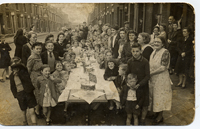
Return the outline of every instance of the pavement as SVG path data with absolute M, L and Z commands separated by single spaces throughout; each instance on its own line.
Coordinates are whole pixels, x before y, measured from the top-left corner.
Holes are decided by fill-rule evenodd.
M 177 85 L 178 81 L 178 77 L 175 75 L 171 75 L 171 79 L 174 84 L 172 87 L 173 92 L 172 105 L 171 111 L 164 111 L 163 115 L 164 117 L 164 122 L 160 123 L 160 125 L 188 125 L 192 123 L 194 119 L 195 113 L 195 95 L 190 93 L 194 90 L 194 81 L 188 79 L 186 86 L 188 86 L 184 89 L 174 86 Z M 18 104 L 17 100 L 14 98 L 10 90 L 10 87 L 9 80 L 6 80 L 4 83 L 0 82 L 0 124 L 5 125 L 22 125 L 22 118 L 23 116 Z M 108 103 L 103 103 L 105 104 L 101 104 L 97 110 L 90 112 L 91 116 L 90 121 L 91 119 L 91 125 L 125 125 L 126 116 L 122 114 L 117 115 L 114 110 L 109 112 L 108 107 Z M 71 112 L 71 117 L 65 122 L 61 124 L 61 125 L 85 125 L 88 123 L 84 120 L 86 119 L 87 109 L 88 104 L 71 104 L 71 109 L 69 109 L 69 112 Z M 11 53 L 10 54 L 12 58 L 14 54 L 15 46 L 12 42 L 13 42 L 13 37 L 8 37 L 10 38 L 6 38 L 6 42 L 9 42 L 12 49 Z M 44 42 L 44 39 L 48 33 L 43 33 L 45 34 L 40 33 L 42 34 L 38 34 L 38 41 L 43 42 Z M 44 119 L 38 119 L 38 125 L 44 125 L 46 124 Z M 152 125 L 152 119 L 148 118 L 146 120 L 146 125 Z M 28 121 L 29 125 L 31 125 L 31 122 L 29 113 L 27 111 Z M 56 34 L 57 36 L 58 32 L 54 32 L 55 38 L 56 40 Z M 56 109 L 59 113 L 62 109 Z M 52 124 L 55 125 L 60 125 L 60 124 Z

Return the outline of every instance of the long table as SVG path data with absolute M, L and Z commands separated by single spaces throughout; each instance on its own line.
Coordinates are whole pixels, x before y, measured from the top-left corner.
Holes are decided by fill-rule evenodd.
M 108 81 L 104 80 L 103 76 L 105 71 L 104 69 L 99 69 L 99 66 L 97 62 L 93 63 L 91 65 L 94 69 L 94 71 L 90 73 L 95 74 L 97 78 L 96 89 L 97 90 L 103 90 L 105 93 L 106 99 L 109 100 L 114 100 L 119 102 L 120 100 L 118 92 L 113 81 Z M 60 96 L 59 97 L 58 102 L 60 102 L 69 101 L 70 95 L 69 97 L 70 91 L 70 90 L 74 90 L 79 91 L 77 90 L 81 89 L 81 82 L 80 84 L 81 78 L 84 78 L 89 75 L 86 73 L 84 73 L 84 70 L 80 63 L 79 65 L 78 63 L 77 68 L 73 69 L 72 70 L 70 74 L 69 79 L 64 90 Z M 79 98 L 77 98 L 75 96 L 74 101 L 75 101 L 79 100 Z M 75 99 L 75 98 L 78 99 L 76 100 Z

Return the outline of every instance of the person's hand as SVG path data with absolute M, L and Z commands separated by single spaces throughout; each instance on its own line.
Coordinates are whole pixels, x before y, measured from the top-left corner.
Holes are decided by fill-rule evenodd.
M 135 109 L 139 109 L 139 105 L 136 105 Z
M 121 94 L 121 91 L 118 87 L 117 89 L 119 94 Z
M 171 43 L 171 40 L 168 39 L 168 43 Z
M 181 56 L 184 57 L 185 57 L 185 52 L 181 53 Z
M 140 85 L 138 84 L 133 88 L 136 90 L 137 90 Z
M 110 77 L 106 79 L 109 81 L 112 81 L 111 77 Z
M 4 50 L 5 50 L 5 48 L 1 49 Z
M 59 59 L 62 60 L 64 59 L 64 57 L 60 57 L 59 55 Z

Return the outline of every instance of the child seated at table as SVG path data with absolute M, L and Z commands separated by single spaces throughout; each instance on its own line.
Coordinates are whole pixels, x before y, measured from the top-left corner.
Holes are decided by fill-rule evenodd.
M 101 52 L 97 58 L 97 61 L 99 65 L 99 68 L 104 62 L 104 54 L 102 53 Z
M 116 64 L 114 59 L 111 59 L 107 61 L 107 66 L 108 66 L 105 71 L 104 75 L 104 79 L 108 81 L 114 81 L 118 75 L 118 68 L 117 64 Z
M 71 54 L 71 67 L 72 69 L 77 67 L 77 63 L 75 62 L 76 54 L 73 52 L 69 53 Z
M 137 76 L 136 74 L 130 73 L 129 75 L 128 73 L 127 79 L 127 83 L 124 87 L 122 91 L 122 96 L 121 100 L 122 106 L 125 106 L 125 111 L 127 112 L 127 116 L 126 125 L 131 125 L 131 120 L 133 115 L 134 121 L 134 125 L 138 125 L 138 117 L 140 114 L 141 107 L 144 101 L 143 89 L 142 91 L 141 87 L 137 88 L 135 87 L 137 82 L 138 81 Z
M 104 52 L 106 53 L 105 54 L 104 63 L 103 61 L 100 65 L 100 69 L 106 69 L 107 67 L 107 61 L 111 59 L 112 59 L 112 52 L 108 50 Z
M 119 66 L 119 70 L 118 71 L 119 75 L 117 77 L 114 81 L 116 87 L 119 94 L 121 100 L 122 96 L 121 91 L 123 90 L 123 86 L 126 84 L 125 77 L 127 69 L 127 64 L 120 64 Z M 119 112 L 119 109 L 122 109 L 121 104 L 120 102 L 116 102 L 117 110 L 116 114 L 120 113 Z
M 107 62 L 108 64 L 108 66 L 105 71 L 104 75 L 104 79 L 108 81 L 114 81 L 118 75 L 118 67 L 113 59 L 111 59 Z M 114 101 L 110 100 L 109 103 L 110 105 L 109 110 L 113 110 L 114 106 Z
M 62 65 L 63 63 L 63 68 L 66 72 L 67 70 L 68 75 L 70 75 L 71 69 L 71 63 L 69 62 L 63 62 Z
M 100 53 L 100 44 L 96 44 L 94 47 L 94 58 L 97 59 Z
M 39 105 L 43 107 L 43 114 L 45 115 L 46 119 L 46 124 L 49 125 L 50 125 L 51 121 L 50 119 L 51 111 L 51 107 L 55 107 L 57 105 L 58 97 L 56 91 L 57 89 L 55 85 L 56 83 L 60 83 L 60 81 L 55 80 L 53 81 L 51 80 L 49 74 L 50 76 L 50 66 L 46 64 L 44 64 L 41 68 L 41 70 L 42 76 L 39 76 L 37 79 L 37 85 L 39 92 Z
M 79 47 L 79 45 L 78 41 L 74 41 L 74 43 L 72 49 L 72 50 L 75 54 L 75 55 L 79 56 L 81 53 L 81 49 L 83 48 Z

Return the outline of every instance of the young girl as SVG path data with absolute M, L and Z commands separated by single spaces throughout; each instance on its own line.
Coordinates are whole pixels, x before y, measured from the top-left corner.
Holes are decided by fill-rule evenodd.
M 50 66 L 46 64 L 44 64 L 41 68 L 41 70 L 42 76 L 39 76 L 37 79 L 37 85 L 39 92 L 39 105 L 43 107 L 43 113 L 46 118 L 46 124 L 49 125 L 50 125 L 51 120 L 50 119 L 51 111 L 51 107 L 52 107 L 56 106 L 58 98 L 56 91 L 57 90 L 55 86 L 55 82 L 56 83 L 61 81 L 52 81 L 49 76 L 50 74 Z
M 130 73 L 129 75 L 128 73 L 127 79 L 127 83 L 124 87 L 123 91 L 122 92 L 122 98 L 121 100 L 122 106 L 125 106 L 125 109 L 127 113 L 127 116 L 126 125 L 131 125 L 131 120 L 133 115 L 134 121 L 134 125 L 138 125 L 138 117 L 140 113 L 140 110 L 144 100 L 143 92 L 144 91 L 140 89 L 142 88 L 135 89 L 135 88 L 137 81 L 137 75 Z
M 81 47 L 79 47 L 79 45 L 78 41 L 74 41 L 74 44 L 72 48 L 72 50 L 78 57 L 81 53 Z
M 114 81 L 118 75 L 118 67 L 115 62 L 115 61 L 111 59 L 111 60 L 108 61 L 108 66 L 105 71 L 104 75 L 104 79 L 108 81 Z M 110 105 L 109 110 L 113 110 L 114 106 L 114 102 L 112 100 L 110 101 L 109 102 Z
M 5 43 L 4 39 L 1 41 L 0 39 L 0 75 L 1 73 L 0 78 L 0 82 L 4 82 L 4 79 L 3 79 L 5 71 L 6 71 L 6 79 L 9 79 L 9 70 L 8 66 L 9 68 L 11 58 L 10 57 L 9 51 L 11 51 L 11 49 L 8 43 Z

